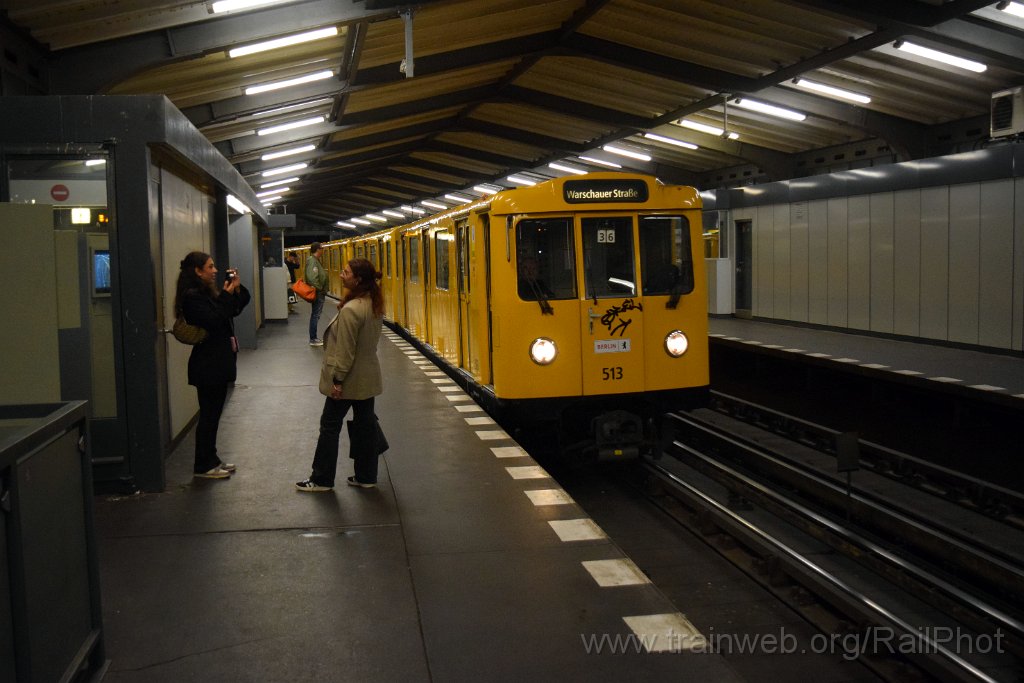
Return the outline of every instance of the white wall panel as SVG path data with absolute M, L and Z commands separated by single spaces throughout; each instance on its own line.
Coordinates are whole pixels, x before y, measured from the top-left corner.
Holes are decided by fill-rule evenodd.
M 870 199 L 870 329 L 876 332 L 893 333 L 894 297 L 894 223 L 895 201 L 893 192 L 874 194 Z
M 920 334 L 921 248 L 921 203 L 920 190 L 916 189 L 896 192 L 894 198 L 895 211 L 894 218 L 894 333 L 916 337 Z
M 756 261 L 753 300 L 754 309 L 752 313 L 756 316 L 774 317 L 773 299 L 774 273 L 773 263 L 774 253 L 774 211 L 772 206 L 763 206 L 757 208 L 756 216 L 753 223 L 754 257 Z
M 948 338 L 948 306 L 949 296 L 948 287 L 949 265 L 949 187 L 934 187 L 921 189 L 921 286 L 920 309 L 920 335 L 926 338 L 944 340 Z
M 870 328 L 871 247 L 870 242 L 871 233 L 870 226 L 870 196 L 865 195 L 848 198 L 848 295 L 847 299 L 848 317 L 847 326 L 854 329 L 866 330 Z
M 848 199 L 843 197 L 828 199 L 828 311 L 827 324 L 836 327 L 847 327 L 848 316 Z
M 809 266 L 808 291 L 809 295 L 808 308 L 808 319 L 811 323 L 825 325 L 828 321 L 828 200 L 817 200 L 808 203 L 808 242 Z
M 978 344 L 979 273 L 980 247 L 979 221 L 980 217 L 980 185 L 975 183 L 950 186 L 949 191 L 949 285 L 948 340 L 962 343 Z
M 809 262 L 808 239 L 809 208 L 807 202 L 799 202 L 791 204 L 790 221 L 790 320 L 805 322 L 809 321 L 808 304 L 809 299 L 808 284 L 808 272 Z
M 774 206 L 773 222 L 774 226 L 773 291 L 773 317 L 787 320 L 791 319 L 790 247 L 791 243 L 790 234 L 790 207 L 787 203 Z
M 1013 331 L 1013 296 L 1014 290 L 1013 265 L 1013 251 L 1006 247 L 1014 242 L 1014 180 L 1009 179 L 980 184 L 979 229 L 980 233 L 979 256 L 978 343 L 984 346 L 1008 349 L 1012 347 Z

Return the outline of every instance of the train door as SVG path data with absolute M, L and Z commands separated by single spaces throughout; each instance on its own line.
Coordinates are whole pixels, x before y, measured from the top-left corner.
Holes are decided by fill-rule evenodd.
M 471 281 L 470 268 L 471 259 L 470 254 L 471 245 L 469 223 L 467 219 L 461 219 L 455 222 L 455 232 L 457 259 L 457 279 L 459 355 L 459 367 L 472 373 L 471 350 L 471 336 L 472 330 L 470 304 Z
M 753 274 L 752 241 L 752 220 L 741 220 L 736 222 L 736 254 L 735 277 L 735 316 L 742 318 L 752 318 L 752 278 Z
M 643 360 L 644 336 L 643 302 L 638 293 L 634 215 L 609 215 L 605 216 L 580 216 L 579 222 L 582 256 L 581 350 L 583 395 L 638 392 L 644 391 L 644 365 Z

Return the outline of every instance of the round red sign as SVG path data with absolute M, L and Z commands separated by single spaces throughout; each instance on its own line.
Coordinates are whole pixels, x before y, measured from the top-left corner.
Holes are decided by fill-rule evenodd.
M 52 198 L 57 201 L 64 201 L 69 198 L 70 192 L 67 186 L 58 183 L 51 188 L 50 193 Z

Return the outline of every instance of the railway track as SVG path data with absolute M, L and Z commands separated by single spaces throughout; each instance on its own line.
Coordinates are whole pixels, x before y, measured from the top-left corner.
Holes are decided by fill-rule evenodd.
M 806 437 L 797 443 L 709 411 L 672 415 L 668 425 L 676 431 L 666 458 L 644 462 L 664 508 L 703 533 L 728 533 L 749 556 L 745 561 L 766 587 L 793 582 L 817 598 L 804 612 L 835 642 L 857 642 L 857 658 L 890 680 L 907 680 L 909 666 L 926 676 L 944 680 L 981 681 L 1019 680 L 1024 649 L 1024 563 L 1019 555 L 1024 548 L 1024 533 L 1004 515 L 993 517 L 969 505 L 869 471 L 850 479 L 835 471 L 835 455 L 809 448 Z

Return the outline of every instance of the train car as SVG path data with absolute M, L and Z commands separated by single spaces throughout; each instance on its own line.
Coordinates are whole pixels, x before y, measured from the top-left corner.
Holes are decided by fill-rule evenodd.
M 535 186 L 511 189 L 403 226 L 340 241 L 346 257 L 375 255 L 384 280 L 389 322 L 435 355 L 461 384 L 493 414 L 522 430 L 521 436 L 555 434 L 565 447 L 607 458 L 631 457 L 656 445 L 660 434 L 659 418 L 666 410 L 703 404 L 708 390 L 707 297 L 703 258 L 700 195 L 691 187 L 664 185 L 651 176 L 621 173 L 597 173 L 545 181 Z

